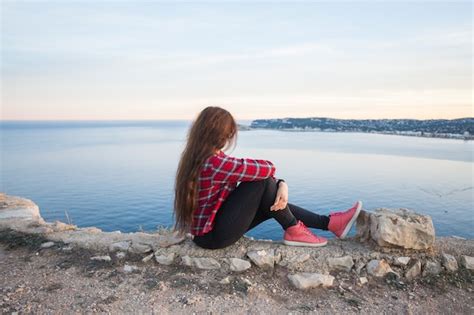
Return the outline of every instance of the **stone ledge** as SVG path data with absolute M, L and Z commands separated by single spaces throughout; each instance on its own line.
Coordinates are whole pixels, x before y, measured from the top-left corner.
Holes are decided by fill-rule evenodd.
M 244 236 L 236 243 L 224 249 L 212 250 L 203 249 L 195 245 L 189 236 L 181 237 L 167 230 L 152 233 L 134 232 L 136 233 L 104 232 L 96 228 L 81 228 L 60 222 L 48 223 L 41 218 L 38 207 L 31 200 L 0 194 L 0 229 L 17 231 L 22 233 L 40 235 L 48 241 L 67 244 L 69 248 L 77 247 L 99 252 L 93 257 L 109 256 L 114 255 L 123 259 L 129 255 L 142 255 L 144 263 L 152 261 L 159 264 L 172 264 L 204 269 L 220 268 L 231 272 L 243 272 L 247 269 L 237 271 L 238 268 L 232 266 L 231 259 L 238 259 L 253 263 L 250 268 L 259 268 L 264 272 L 275 267 L 284 268 L 291 274 L 298 274 L 298 279 L 308 275 L 308 280 L 317 279 L 334 272 L 343 272 L 355 274 L 363 279 L 373 277 L 389 274 L 398 278 L 408 275 L 408 281 L 424 274 L 432 276 L 434 272 L 455 272 L 453 261 L 448 267 L 445 255 L 450 254 L 462 268 L 472 269 L 471 258 L 474 254 L 474 241 L 451 238 L 437 238 L 432 248 L 425 250 L 404 249 L 399 247 L 382 247 L 372 241 L 360 243 L 360 237 L 343 240 L 331 239 L 327 246 L 318 248 L 296 247 L 287 246 L 279 242 L 258 240 Z M 381 268 L 387 272 L 370 272 L 374 268 Z M 412 268 L 415 261 L 421 266 L 420 270 Z M 442 268 L 431 268 L 439 263 Z

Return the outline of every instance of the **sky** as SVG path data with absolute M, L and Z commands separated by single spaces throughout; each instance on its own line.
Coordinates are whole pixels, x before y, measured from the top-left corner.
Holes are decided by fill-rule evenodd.
M 423 1 L 309 2 L 211 2 L 67 1 L 2 1 L 1 7 L 1 120 L 96 120 L 193 119 L 205 106 L 221 106 L 227 109 L 238 119 L 298 117 L 328 117 L 353 119 L 374 118 L 414 118 L 421 119 L 473 117 L 472 76 L 472 1 L 442 2 Z

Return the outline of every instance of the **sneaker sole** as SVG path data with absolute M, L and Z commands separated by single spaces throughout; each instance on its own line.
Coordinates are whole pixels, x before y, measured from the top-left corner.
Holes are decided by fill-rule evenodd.
M 321 247 L 327 245 L 327 241 L 323 243 L 309 243 L 299 242 L 293 241 L 283 240 L 283 242 L 285 245 L 294 246 L 314 247 Z
M 345 238 L 352 227 L 353 224 L 357 218 L 362 208 L 362 201 L 358 201 L 358 205 L 355 213 L 345 228 L 339 239 L 343 239 Z

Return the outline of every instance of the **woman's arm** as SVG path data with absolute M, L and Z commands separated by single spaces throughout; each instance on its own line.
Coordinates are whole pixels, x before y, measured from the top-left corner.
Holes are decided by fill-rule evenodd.
M 272 162 L 266 160 L 243 158 L 237 158 L 225 155 L 220 155 L 210 164 L 214 172 L 213 181 L 216 182 L 229 182 L 252 181 L 261 180 L 270 177 L 274 178 L 274 176 L 276 169 Z

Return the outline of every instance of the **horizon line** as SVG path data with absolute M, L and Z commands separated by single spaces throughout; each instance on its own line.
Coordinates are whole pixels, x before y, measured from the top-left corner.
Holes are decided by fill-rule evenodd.
M 194 119 L 163 118 L 161 119 L 0 119 L 0 122 L 121 122 L 136 122 L 169 121 L 193 121 Z M 474 116 L 466 116 L 455 118 L 368 118 L 339 118 L 324 116 L 288 117 L 263 118 L 245 119 L 234 118 L 237 121 L 248 121 L 261 120 L 284 119 L 297 119 L 320 118 L 330 119 L 347 120 L 456 120 L 461 119 L 474 118 Z

